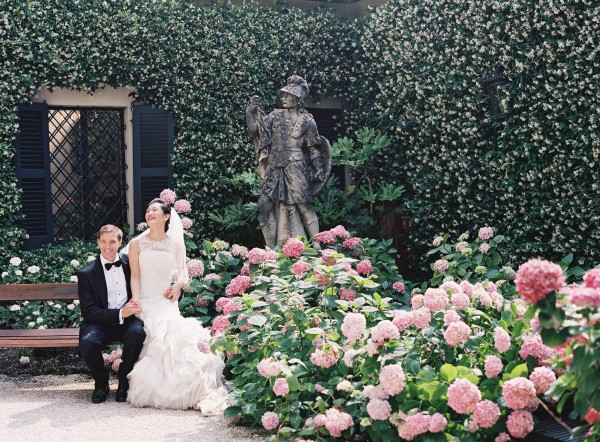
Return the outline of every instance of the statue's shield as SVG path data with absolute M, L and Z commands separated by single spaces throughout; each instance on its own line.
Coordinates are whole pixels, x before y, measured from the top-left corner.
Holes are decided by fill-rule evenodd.
M 313 191 L 313 195 L 317 195 L 321 191 L 330 175 L 331 171 L 332 161 L 332 148 L 328 140 L 324 136 L 319 135 L 320 141 L 318 147 L 321 152 L 322 158 L 323 169 L 324 171 L 323 176 L 323 180 L 314 179 L 313 183 L 314 187 Z

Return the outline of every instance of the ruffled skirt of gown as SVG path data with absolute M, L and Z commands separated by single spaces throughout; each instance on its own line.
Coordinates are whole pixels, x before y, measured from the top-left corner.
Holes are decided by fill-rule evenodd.
M 132 406 L 177 409 L 198 408 L 203 415 L 212 415 L 222 412 L 227 405 L 227 392 L 222 379 L 224 363 L 218 355 L 202 353 L 198 348 L 198 341 L 208 341 L 211 333 L 194 318 L 185 318 L 181 316 L 176 302 L 168 300 L 161 295 L 165 289 L 154 286 L 154 296 L 144 296 L 143 291 L 140 300 L 142 311 L 140 317 L 144 322 L 146 336 L 140 358 L 129 375 L 130 385 L 127 400 Z

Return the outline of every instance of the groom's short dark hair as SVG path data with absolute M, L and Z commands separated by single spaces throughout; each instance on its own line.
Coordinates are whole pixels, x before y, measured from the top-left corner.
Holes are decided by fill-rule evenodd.
M 98 241 L 103 233 L 112 232 L 116 232 L 117 234 L 118 239 L 121 240 L 123 239 L 123 233 L 121 229 L 114 225 L 109 224 L 102 226 L 99 230 L 97 234 Z

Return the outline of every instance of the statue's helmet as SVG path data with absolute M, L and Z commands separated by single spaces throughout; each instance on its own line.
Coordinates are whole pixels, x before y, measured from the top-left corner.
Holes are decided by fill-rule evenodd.
M 287 85 L 280 89 L 280 93 L 288 93 L 299 98 L 301 100 L 302 104 L 309 95 L 309 90 L 307 82 L 301 77 L 297 75 L 291 75 L 287 81 Z

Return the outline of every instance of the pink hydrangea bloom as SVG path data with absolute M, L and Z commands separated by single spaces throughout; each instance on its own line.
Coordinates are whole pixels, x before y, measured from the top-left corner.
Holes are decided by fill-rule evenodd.
M 215 309 L 220 312 L 221 311 L 223 311 L 224 306 L 230 302 L 231 301 L 230 299 L 225 297 L 220 297 L 215 303 Z
M 371 399 L 376 399 L 385 400 L 389 399 L 389 394 L 385 391 L 381 385 L 376 386 L 370 385 L 366 385 L 363 390 L 362 396 Z
M 461 321 L 461 318 L 459 314 L 454 310 L 447 310 L 444 314 L 444 323 L 447 327 L 448 326 L 453 323 Z
M 318 384 L 315 384 L 315 389 L 318 393 L 322 393 L 325 389 L 322 385 Z
M 465 309 L 469 306 L 470 300 L 468 296 L 462 292 L 456 292 L 458 293 L 454 293 L 451 297 L 451 301 L 455 308 L 461 310 Z
M 509 415 L 506 423 L 507 429 L 509 431 L 510 435 L 516 438 L 523 438 L 529 434 L 533 430 L 534 426 L 533 418 L 531 412 L 524 410 L 519 410 L 513 412 Z
M 464 293 L 471 298 L 472 295 L 474 290 L 474 286 L 467 280 L 463 280 L 465 281 L 461 281 L 460 286 L 463 292 Z
M 138 224 L 136 228 L 139 231 L 143 231 L 147 229 L 148 227 L 147 223 L 146 222 L 142 222 Z
M 175 201 L 173 207 L 178 213 L 188 213 L 192 210 L 190 202 L 184 199 L 183 199 Z
M 339 352 L 337 348 L 333 345 L 328 349 L 318 349 L 310 355 L 310 360 L 314 365 L 325 368 L 328 368 L 336 364 L 339 359 Z
M 122 362 L 122 358 L 121 360 L 120 358 L 113 361 L 111 367 L 112 371 L 116 373 L 117 372 L 119 371 L 120 365 Z
M 524 359 L 528 356 L 532 356 L 536 358 L 541 362 L 543 362 L 555 356 L 556 354 L 556 350 L 544 344 L 540 335 L 536 333 L 523 336 L 523 343 L 519 351 L 519 355 Z
M 247 257 L 248 261 L 252 264 L 259 264 L 264 261 L 265 261 L 266 256 L 266 252 L 264 249 L 258 248 L 252 248 L 248 253 Z
M 314 423 L 316 427 L 322 427 L 326 425 L 327 420 L 326 416 L 322 414 L 318 414 L 314 419 Z
M 300 240 L 296 238 L 289 238 L 286 242 L 282 248 L 282 251 L 285 256 L 291 258 L 299 258 L 301 254 L 305 248 L 304 243 Z
M 508 442 L 510 441 L 510 437 L 506 432 L 502 432 L 496 437 L 494 441 L 497 442 Z
M 251 272 L 250 268 L 248 264 L 244 264 L 241 269 L 240 271 L 240 275 L 246 276 L 250 276 Z
M 102 354 L 104 364 L 108 364 L 112 361 L 109 354 L 105 353 Z
M 367 275 L 373 272 L 373 267 L 370 261 L 368 260 L 362 260 L 357 264 L 356 269 L 359 274 L 363 275 Z
M 544 394 L 556 380 L 556 376 L 554 372 L 550 369 L 546 367 L 536 367 L 530 375 L 528 380 L 532 381 L 538 394 Z
M 465 323 L 459 320 L 450 324 L 443 333 L 445 339 L 448 344 L 453 347 L 468 340 L 472 332 L 470 327 Z
M 344 364 L 348 367 L 352 367 L 353 365 L 353 358 L 359 354 L 363 353 L 362 352 L 361 350 L 355 350 L 350 348 L 344 352 L 343 360 Z
M 406 289 L 404 283 L 400 281 L 395 281 L 392 286 L 394 290 L 395 290 L 400 293 L 405 293 Z
M 435 433 L 444 431 L 447 425 L 447 420 L 441 413 L 436 413 L 430 416 L 429 422 L 429 426 L 428 428 L 429 432 Z
M 204 278 L 205 281 L 215 280 L 220 279 L 220 276 L 218 274 L 214 273 L 209 273 L 211 274 L 207 274 Z
M 492 238 L 494 236 L 493 229 L 490 227 L 485 227 L 479 228 L 478 236 L 480 239 L 485 240 Z
M 164 202 L 168 204 L 172 204 L 175 202 L 176 198 L 176 193 L 173 191 L 169 189 L 164 189 L 160 194 L 159 196 Z
M 398 426 L 398 433 L 401 438 L 407 440 L 411 440 L 420 435 L 427 432 L 430 424 L 431 416 L 422 412 L 420 412 L 413 415 L 406 416 L 403 423 L 402 421 Z
M 261 360 L 257 366 L 258 373 L 267 378 L 271 376 L 277 376 L 281 373 L 281 369 L 278 362 L 273 358 L 268 358 Z
M 498 376 L 501 372 L 503 368 L 502 360 L 496 356 L 492 355 L 487 355 L 485 362 L 485 375 L 489 378 L 494 378 Z
M 382 367 L 379 378 L 379 384 L 384 391 L 391 396 L 394 396 L 402 392 L 404 388 L 405 380 L 405 375 L 401 365 L 399 364 L 393 364 Z
M 267 430 L 272 430 L 276 428 L 279 424 L 279 420 L 278 415 L 272 412 L 265 412 L 261 418 L 261 423 L 262 421 L 263 427 Z
M 467 420 L 465 424 L 466 429 L 470 432 L 473 433 L 477 432 L 479 429 L 478 423 L 473 420 Z
M 371 329 L 371 336 L 373 341 L 380 344 L 384 342 L 387 339 L 395 339 L 399 337 L 399 330 L 391 321 L 387 320 L 381 320 L 376 326 Z
M 201 340 L 197 342 L 197 347 L 200 352 L 205 353 L 207 354 L 211 352 L 208 342 L 204 341 L 205 340 Z
M 389 402 L 385 400 L 375 399 L 371 399 L 367 405 L 367 412 L 372 419 L 377 420 L 387 420 L 391 414 L 392 408 Z
M 181 218 L 182 227 L 186 230 L 190 229 L 193 225 L 193 220 L 187 217 L 182 217 L 184 218 Z
M 242 332 L 252 327 L 252 324 L 248 322 L 247 321 L 244 325 L 240 325 L 241 321 L 246 318 L 246 316 L 242 314 L 239 314 L 237 318 L 237 327 L 239 328 L 240 332 Z
M 331 231 L 325 231 L 317 233 L 314 237 L 314 241 L 320 244 L 332 244 L 336 241 L 335 236 Z
M 455 412 L 462 414 L 469 414 L 473 412 L 476 404 L 481 400 L 481 393 L 476 385 L 475 385 L 468 380 L 463 378 L 459 378 L 454 380 L 448 389 L 448 404 Z
M 406 328 L 412 325 L 412 313 L 404 310 L 398 310 L 394 312 L 395 314 L 392 323 L 397 327 L 399 331 L 403 331 Z
M 242 310 L 243 308 L 242 304 L 241 303 L 236 301 L 230 300 L 230 302 L 226 303 L 223 307 L 223 315 L 227 315 L 235 311 Z M 222 299 L 224 298 L 219 298 Z
M 226 286 L 225 291 L 227 296 L 241 295 L 252 285 L 252 281 L 250 277 L 245 275 L 238 275 Z
M 350 313 L 345 316 L 341 329 L 342 332 L 349 342 L 352 342 L 361 339 L 366 329 L 366 319 L 364 315 L 360 313 Z
M 412 317 L 412 322 L 416 327 L 420 329 L 424 329 L 428 327 L 430 323 L 431 319 L 431 314 L 430 310 L 426 307 L 422 307 L 412 311 L 411 315 Z
M 310 266 L 309 265 L 306 261 L 298 260 L 293 264 L 291 269 L 295 276 L 300 276 L 304 273 L 307 272 Z
M 425 291 L 424 298 L 424 306 L 428 308 L 432 311 L 438 311 L 446 309 L 449 303 L 449 298 L 447 293 L 444 289 L 436 288 L 429 288 Z
M 485 255 L 490 249 L 490 244 L 483 242 L 485 243 L 480 244 L 479 248 L 480 252 L 484 253 Z
M 363 239 L 356 237 L 352 237 L 354 238 L 349 238 L 347 239 L 343 242 L 342 246 L 347 249 L 353 249 L 361 244 L 362 240 Z
M 574 305 L 582 307 L 600 307 L 600 288 L 576 287 L 578 288 L 568 289 L 569 298 L 569 302 Z
M 339 294 L 340 299 L 348 301 L 354 301 L 356 298 L 356 293 L 353 289 L 347 288 L 346 289 L 342 289 Z
M 276 261 L 278 257 L 278 256 L 277 252 L 272 250 L 268 250 L 265 255 L 265 260 L 268 261 Z
M 504 353 L 510 349 L 511 344 L 510 340 L 510 336 L 507 331 L 505 331 L 501 326 L 496 326 L 494 333 L 494 343 L 495 347 L 500 353 Z
M 202 261 L 197 259 L 191 259 L 187 264 L 187 270 L 190 277 L 200 277 L 204 272 L 204 265 Z
M 340 411 L 335 408 L 331 408 L 325 412 L 326 420 L 325 427 L 333 437 L 341 437 L 343 431 L 347 429 L 353 425 L 353 421 L 351 416 L 347 413 Z
M 504 305 L 504 298 L 499 292 L 495 291 L 489 294 L 492 300 L 492 305 L 495 309 L 499 311 L 501 310 L 503 305 Z
M 273 392 L 274 392 L 276 396 L 282 396 L 280 397 L 286 396 L 289 392 L 289 387 L 287 382 L 285 378 L 278 378 L 275 382 L 273 386 Z
M 348 239 L 350 238 L 350 234 L 343 226 L 339 225 L 330 230 L 330 231 L 335 237 L 339 237 L 344 239 Z
M 600 289 L 600 268 L 596 268 L 589 270 L 584 276 L 584 287 L 589 288 L 596 289 Z
M 462 292 L 462 289 L 461 289 L 459 284 L 454 281 L 450 280 L 446 281 L 445 280 L 439 288 L 445 290 L 446 292 L 450 292 L 450 294 L 461 292 Z
M 600 411 L 596 410 L 594 407 L 590 407 L 586 413 L 584 417 L 585 421 L 589 423 L 587 424 L 593 425 L 599 422 L 600 422 Z
M 229 318 L 228 318 L 223 315 L 218 315 L 220 316 L 215 317 L 213 321 L 212 328 L 216 333 L 225 333 L 230 325 L 231 325 Z
M 415 309 L 417 309 L 423 307 L 424 303 L 424 296 L 420 294 L 415 294 L 417 295 L 412 296 L 411 301 L 411 306 Z
M 522 377 L 517 377 L 505 382 L 502 387 L 502 394 L 508 407 L 514 410 L 523 409 L 529 407 L 532 403 L 537 398 L 536 394 L 535 385 L 529 379 Z
M 248 255 L 248 251 L 247 247 L 236 244 L 234 244 L 231 251 L 232 255 L 238 257 L 245 259 Z
M 501 414 L 499 406 L 495 403 L 489 400 L 484 400 L 477 403 L 474 410 L 473 414 L 473 418 L 480 428 L 491 428 L 498 420 Z
M 444 259 L 440 259 L 435 261 L 434 266 L 435 271 L 440 272 L 438 273 L 443 273 L 447 270 L 449 266 L 449 262 Z
M 536 304 L 547 296 L 550 292 L 560 290 L 565 284 L 565 277 L 560 266 L 549 261 L 538 259 L 532 259 L 521 266 L 517 272 L 515 282 L 517 290 L 523 299 L 533 304 Z

